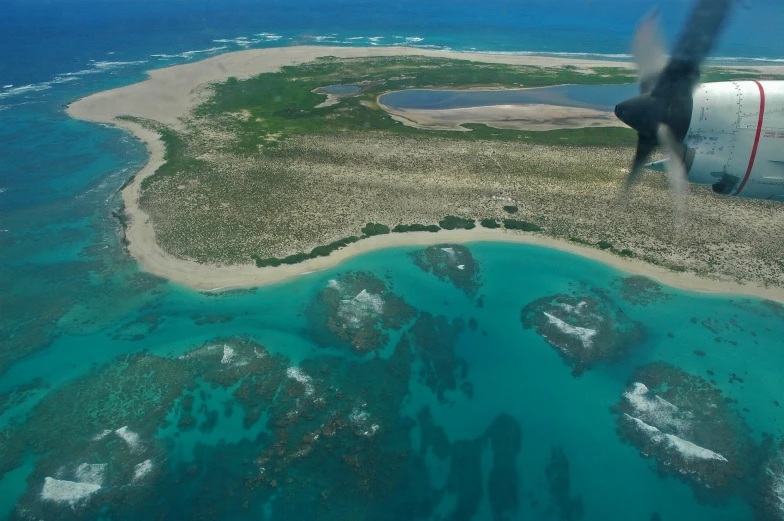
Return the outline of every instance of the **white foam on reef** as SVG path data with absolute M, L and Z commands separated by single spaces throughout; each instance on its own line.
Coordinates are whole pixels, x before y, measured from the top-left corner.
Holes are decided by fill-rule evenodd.
M 59 480 L 46 476 L 45 481 L 40 497 L 45 500 L 68 503 L 69 505 L 74 506 L 99 490 L 101 486 L 90 483 L 82 483 L 63 480 Z
M 689 423 L 683 419 L 674 417 L 678 410 L 677 406 L 656 395 L 649 397 L 649 388 L 640 382 L 636 382 L 632 385 L 632 389 L 625 392 L 623 396 L 634 409 L 637 416 L 643 417 L 646 421 L 655 425 L 660 428 L 665 426 L 676 429 L 681 434 L 689 429 Z
M 294 366 L 288 368 L 286 373 L 288 377 L 293 379 L 304 385 L 305 389 L 305 395 L 309 396 L 313 394 L 314 390 L 312 383 L 312 378 L 304 373 L 299 367 L 292 367 Z
M 587 306 L 587 302 L 581 300 L 575 307 L 569 304 L 563 303 L 558 303 L 559 306 L 564 309 L 567 313 L 571 313 L 575 312 L 577 314 L 581 314 L 583 309 Z
M 455 252 L 453 248 L 449 247 L 445 247 L 440 249 L 445 252 L 451 256 L 455 256 Z
M 82 463 L 76 470 L 75 475 L 79 483 L 88 483 L 100 486 L 103 484 L 104 477 L 107 464 L 92 464 Z
M 104 438 L 113 432 L 111 429 L 106 429 L 91 439 L 94 441 L 98 441 Z
M 221 360 L 221 364 L 231 364 L 234 359 L 235 355 L 235 351 L 228 345 L 224 344 L 223 349 L 223 355 Z
M 728 461 L 724 456 L 708 449 L 695 444 L 675 435 L 662 433 L 659 429 L 654 426 L 648 424 L 638 418 L 625 414 L 626 419 L 634 422 L 638 429 L 646 433 L 654 443 L 667 445 L 668 447 L 677 451 L 687 460 L 701 459 L 708 460 L 716 460 L 724 462 Z
M 698 459 L 712 459 L 725 462 L 729 461 L 725 457 L 720 454 L 671 434 L 664 434 L 665 437 L 669 446 L 679 451 L 687 460 Z
M 135 465 L 134 470 L 134 475 L 131 482 L 135 482 L 145 477 L 151 471 L 153 467 L 153 463 L 151 459 L 148 459 L 143 462 Z
M 138 434 L 128 429 L 129 427 L 125 426 L 121 428 L 116 430 L 115 433 L 125 441 L 133 451 L 138 450 L 141 444 L 141 442 Z
M 341 300 L 338 312 L 338 316 L 344 319 L 347 325 L 355 328 L 361 326 L 361 320 L 372 313 L 381 314 L 385 305 L 382 296 L 371 294 L 364 289 L 352 299 L 347 299 Z
M 330 288 L 338 290 L 338 291 L 341 290 L 341 286 L 339 282 L 338 281 L 334 279 L 330 279 L 328 282 L 327 287 Z
M 367 292 L 368 291 L 364 289 L 353 299 L 365 305 L 372 310 L 377 313 L 381 313 L 383 311 L 384 303 L 383 298 L 379 295 L 374 295 Z
M 767 474 L 771 476 L 772 481 L 771 486 L 771 492 L 775 495 L 778 500 L 778 504 L 776 506 L 780 512 L 784 515 L 784 475 L 773 472 L 770 468 L 766 468 Z
M 583 345 L 584 349 L 590 349 L 593 345 L 593 337 L 597 334 L 596 330 L 571 325 L 557 317 L 546 312 L 543 313 L 548 319 L 549 322 L 565 334 L 578 337 Z
M 370 415 L 368 412 L 355 407 L 349 415 L 349 419 L 356 429 L 355 434 L 369 437 L 374 435 L 380 428 L 378 424 L 372 424 L 368 426 Z
M 462 264 L 457 266 L 457 269 L 462 270 L 464 270 L 465 267 L 466 266 Z
M 657 428 L 653 426 L 649 425 L 638 418 L 632 416 L 625 413 L 624 414 L 627 419 L 636 423 L 637 428 L 653 436 L 657 436 L 661 434 L 661 431 Z

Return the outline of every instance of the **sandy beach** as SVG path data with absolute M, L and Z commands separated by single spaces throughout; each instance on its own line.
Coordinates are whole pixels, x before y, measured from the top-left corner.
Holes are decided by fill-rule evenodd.
M 541 236 L 508 231 L 483 229 L 399 234 L 372 237 L 349 246 L 327 257 L 310 260 L 300 264 L 273 268 L 257 268 L 253 265 L 231 266 L 212 266 L 175 258 L 162 250 L 156 242 L 153 226 L 148 216 L 139 207 L 140 183 L 163 163 L 164 147 L 156 134 L 136 124 L 115 118 L 121 114 L 150 119 L 176 127 L 203 95 L 205 84 L 233 77 L 246 78 L 260 73 L 275 71 L 280 67 L 310 61 L 320 56 L 353 57 L 420 55 L 486 62 L 553 67 L 572 65 L 587 71 L 593 67 L 633 67 L 632 63 L 527 56 L 457 53 L 402 47 L 304 47 L 296 47 L 243 51 L 221 55 L 202 61 L 151 71 L 149 79 L 133 85 L 98 93 L 76 101 L 68 107 L 68 113 L 77 119 L 112 124 L 127 129 L 146 144 L 150 153 L 149 160 L 122 193 L 129 222 L 126 231 L 130 252 L 144 270 L 199 290 L 210 290 L 256 286 L 284 281 L 309 272 L 325 269 L 356 255 L 388 247 L 488 241 L 516 242 L 560 249 L 608 264 L 627 272 L 652 277 L 667 285 L 697 291 L 754 296 L 784 302 L 784 288 L 746 284 L 702 278 L 692 274 L 677 273 L 639 261 L 622 258 L 607 252 Z M 756 67 L 761 71 L 784 74 L 784 67 Z

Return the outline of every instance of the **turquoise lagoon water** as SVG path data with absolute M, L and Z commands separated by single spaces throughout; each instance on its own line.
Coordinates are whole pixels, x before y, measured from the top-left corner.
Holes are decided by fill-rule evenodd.
M 327 271 L 307 275 L 289 283 L 246 291 L 205 294 L 162 282 L 138 300 L 139 305 L 102 320 L 87 308 L 73 312 L 70 323 L 88 323 L 75 332 L 67 324 L 47 349 L 12 366 L 2 378 L 2 393 L 41 377 L 54 388 L 90 384 L 90 379 L 122 354 L 141 351 L 175 359 L 214 339 L 247 336 L 273 353 L 287 356 L 289 366 L 307 366 L 309 360 L 332 356 L 361 365 L 375 359 L 315 340 L 307 310 L 331 281 L 350 271 L 374 274 L 420 313 L 477 323 L 450 337 L 445 349 L 464 361 L 473 395 L 447 389 L 443 400 L 414 373 L 405 383 L 410 391 L 393 419 L 410 425 L 408 440 L 384 440 L 388 443 L 410 442 L 410 450 L 419 454 L 424 422 L 417 416 L 425 405 L 452 445 L 479 438 L 499 415 L 508 415 L 519 425 L 522 443 L 511 463 L 517 474 L 515 489 L 516 507 L 510 510 L 507 519 L 648 519 L 656 511 L 665 519 L 751 519 L 750 507 L 735 495 L 716 505 L 699 502 L 687 484 L 672 477 L 663 479 L 634 448 L 619 441 L 610 407 L 619 401 L 636 367 L 664 359 L 691 374 L 703 376 L 711 369 L 724 396 L 734 399 L 758 442 L 766 432 L 780 438 L 784 414 L 773 401 L 784 396 L 784 384 L 779 376 L 784 363 L 781 317 L 775 317 L 762 302 L 702 295 L 665 288 L 666 297 L 642 306 L 625 301 L 617 289 L 622 273 L 598 263 L 553 250 L 521 245 L 478 243 L 469 246 L 480 270 L 482 283 L 474 297 L 418 268 L 411 258 L 418 249 L 398 248 L 363 255 Z M 519 312 L 527 303 L 548 295 L 591 292 L 589 288 L 604 288 L 614 303 L 645 326 L 646 338 L 623 362 L 599 365 L 577 379 L 555 350 L 533 330 L 523 330 Z M 242 403 L 233 404 L 234 414 L 220 419 L 213 430 L 178 429 L 176 422 L 158 428 L 159 464 L 171 470 L 154 484 L 163 500 L 180 501 L 188 513 L 188 494 L 198 495 L 195 483 L 183 493 L 173 481 L 184 469 L 199 467 L 199 487 L 213 487 L 240 477 L 211 475 L 224 465 L 240 467 L 247 459 L 246 444 L 262 449 L 274 427 L 262 421 L 247 430 L 242 424 Z M 30 455 L 26 464 L 0 481 L 3 510 L 8 514 L 19 497 L 27 508 L 44 485 L 33 471 L 36 457 Z M 459 501 L 467 492 L 444 492 L 431 514 L 439 512 L 452 519 L 495 519 L 489 500 L 490 488 L 483 488 L 478 506 L 469 507 Z M 546 472 L 555 447 L 568 458 L 568 496 L 582 504 L 582 518 L 562 513 Z M 227 498 L 223 508 L 218 494 L 211 504 L 223 519 L 244 519 L 265 513 L 275 519 L 275 496 L 239 512 Z M 224 410 L 232 390 L 203 386 L 211 395 L 196 397 L 197 422 Z M 58 393 L 42 388 L 1 418 L 7 426 L 26 413 L 33 423 L 37 410 Z M 438 459 L 431 448 L 422 455 L 433 488 L 449 487 L 450 458 Z M 112 510 L 118 519 L 143 519 L 154 509 L 142 500 Z M 482 449 L 480 481 L 487 482 L 493 455 L 486 444 Z M 380 353 L 388 358 L 401 333 L 394 331 Z M 369 387 L 377 383 L 358 372 L 345 376 Z M 78 421 L 81 411 L 64 411 L 62 421 Z M 69 505 L 47 510 L 65 516 L 74 512 Z M 199 316 L 232 320 L 198 325 Z M 321 478 L 318 461 L 312 461 L 312 476 Z M 176 404 L 170 406 L 169 419 L 178 417 Z M 744 383 L 728 380 L 733 373 L 742 377 Z M 303 495 L 304 513 L 312 499 Z M 393 426 L 381 423 L 379 433 Z

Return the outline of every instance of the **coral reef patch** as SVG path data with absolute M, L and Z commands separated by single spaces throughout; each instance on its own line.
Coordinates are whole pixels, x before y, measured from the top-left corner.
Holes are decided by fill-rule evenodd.
M 409 305 L 401 298 L 388 289 L 387 285 L 373 274 L 364 272 L 348 272 L 334 279 L 329 280 L 326 287 L 321 291 L 307 310 L 311 334 L 320 346 L 338 346 L 351 349 L 359 353 L 374 351 L 383 348 L 389 340 L 388 330 L 399 330 L 416 316 L 416 309 Z
M 465 292 L 468 296 L 473 298 L 481 287 L 480 267 L 468 247 L 456 244 L 440 244 L 426 248 L 412 254 L 414 263 L 425 272 L 432 273 L 441 281 L 449 281 L 457 288 Z
M 689 483 L 701 498 L 722 497 L 733 492 L 741 479 L 749 476 L 754 444 L 747 426 L 737 411 L 727 402 L 718 388 L 701 377 L 692 375 L 664 362 L 656 362 L 642 367 L 635 371 L 632 381 L 613 410 L 617 416 L 617 431 L 622 440 L 636 447 L 643 456 L 655 459 L 658 471 L 661 475 L 677 477 Z
M 552 347 L 556 348 L 566 363 L 573 367 L 573 375 L 578 376 L 598 362 L 616 361 L 625 357 L 630 349 L 641 343 L 645 337 L 645 332 L 642 324 L 631 319 L 613 302 L 602 293 L 594 293 L 575 296 L 564 294 L 541 298 L 526 305 L 521 311 L 521 321 L 525 329 L 535 329 Z

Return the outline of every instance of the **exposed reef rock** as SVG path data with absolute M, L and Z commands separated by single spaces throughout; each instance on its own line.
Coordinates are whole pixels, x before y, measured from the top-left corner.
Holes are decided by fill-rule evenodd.
M 385 283 L 372 274 L 363 272 L 349 272 L 335 279 L 331 279 L 309 308 L 307 312 L 309 319 L 311 332 L 319 344 L 326 347 L 336 345 L 347 347 L 361 353 L 381 349 L 387 344 L 389 336 L 385 329 L 398 330 L 416 316 L 416 310 L 388 289 Z
M 664 287 L 656 281 L 644 276 L 630 276 L 628 277 L 620 277 L 615 281 L 614 285 L 619 291 L 621 299 L 634 305 L 642 306 L 646 306 L 653 303 L 662 302 L 671 299 L 675 295 L 664 292 Z
M 449 281 L 457 288 L 462 290 L 470 297 L 474 297 L 482 285 L 480 278 L 480 268 L 478 262 L 474 259 L 470 249 L 462 245 L 454 244 L 440 244 L 423 249 L 412 254 L 416 265 L 426 272 L 431 272 L 442 281 Z
M 576 521 L 582 518 L 584 510 L 581 496 L 572 497 L 571 492 L 571 480 L 569 462 L 563 448 L 559 446 L 554 446 L 552 450 L 545 473 L 549 486 L 552 506 L 558 511 L 559 518 L 568 521 Z
M 573 375 L 578 376 L 598 362 L 607 361 L 614 361 L 624 358 L 629 350 L 640 343 L 646 337 L 642 324 L 631 319 L 607 297 L 599 294 L 573 296 L 565 294 L 541 298 L 530 303 L 523 308 L 520 319 L 526 329 L 534 328 L 550 345 L 557 349 L 566 362 L 574 368 Z
M 468 364 L 455 353 L 455 345 L 459 336 L 465 328 L 463 320 L 456 319 L 450 323 L 446 317 L 442 316 L 435 317 L 426 312 L 421 314 L 410 330 L 414 350 L 423 363 L 420 373 L 420 380 L 431 389 L 442 403 L 446 402 L 446 392 L 456 390 L 459 386 L 471 398 L 471 386 L 466 380 L 468 372 Z
M 637 369 L 632 381 L 619 402 L 613 409 L 617 415 L 618 435 L 625 441 L 636 447 L 644 457 L 655 458 L 659 474 L 675 476 L 691 484 L 699 497 L 721 497 L 734 491 L 739 481 L 748 475 L 753 445 L 748 428 L 738 413 L 725 400 L 720 390 L 700 377 L 691 375 L 663 362 L 656 362 Z

